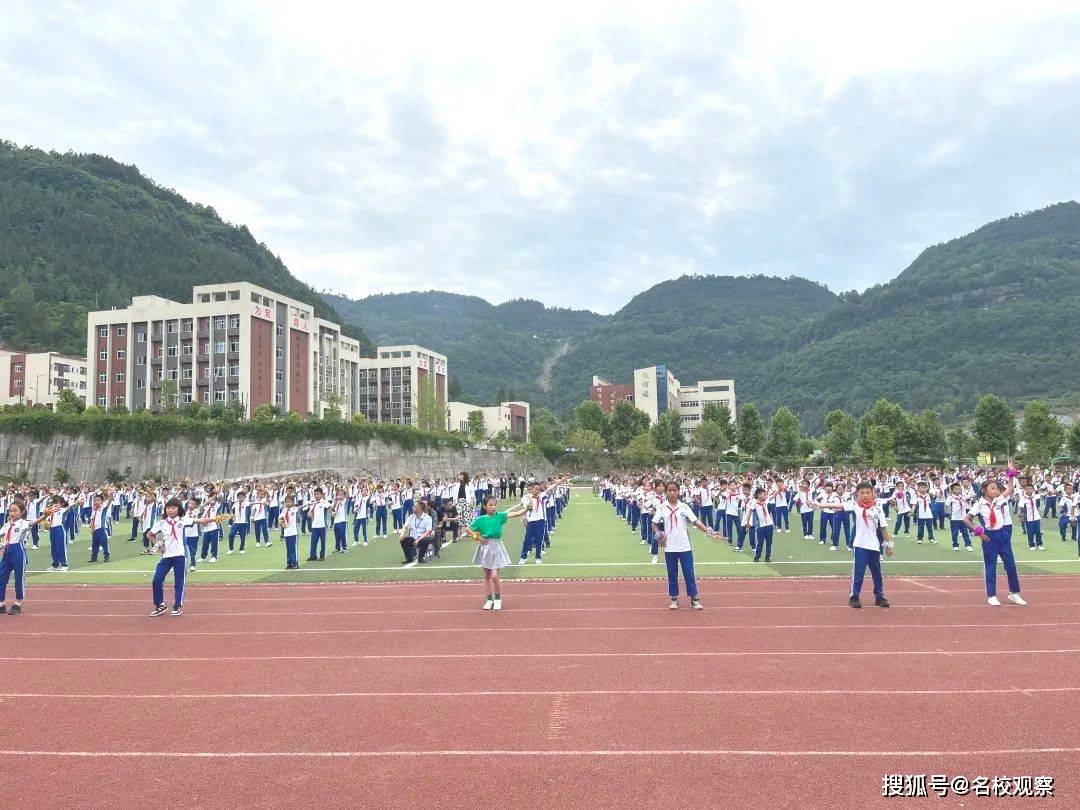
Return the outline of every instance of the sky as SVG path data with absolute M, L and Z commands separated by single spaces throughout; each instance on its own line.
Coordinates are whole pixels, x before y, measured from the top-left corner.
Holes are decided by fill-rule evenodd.
M 971 231 L 990 220 L 1080 197 L 1080 2 L 684 2 L 609 2 L 605 0 L 477 3 L 168 2 L 5 0 L 0 25 L 0 138 L 51 150 L 106 153 L 250 230 L 313 287 L 351 296 L 439 288 L 500 301 L 527 296 L 550 304 L 612 313 L 642 289 L 684 274 L 801 275 L 840 291 L 888 282 L 926 247 Z

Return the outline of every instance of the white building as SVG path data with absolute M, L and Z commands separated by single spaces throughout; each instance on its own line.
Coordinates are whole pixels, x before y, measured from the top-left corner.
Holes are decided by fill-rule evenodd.
M 680 386 L 678 406 L 685 440 L 689 445 L 693 429 L 700 423 L 704 407 L 708 403 L 727 404 L 734 423 L 736 413 L 735 390 L 733 379 L 724 380 L 706 380 L 690 385 Z
M 505 431 L 508 436 L 516 436 L 523 441 L 528 441 L 530 426 L 530 403 L 519 401 L 505 402 L 495 406 L 479 406 L 453 400 L 447 404 L 447 430 L 468 433 L 468 422 L 469 414 L 475 411 L 480 411 L 484 419 L 484 438 L 490 437 Z
M 0 405 L 42 405 L 54 410 L 59 392 L 69 388 L 81 399 L 86 400 L 88 385 L 87 359 L 51 352 L 21 352 L 0 348 Z

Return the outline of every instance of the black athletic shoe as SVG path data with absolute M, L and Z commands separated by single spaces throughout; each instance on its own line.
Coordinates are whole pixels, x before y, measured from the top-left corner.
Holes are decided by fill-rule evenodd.
M 149 615 L 153 617 L 165 613 L 168 609 L 165 604 L 160 604 L 155 607 Z
M 880 608 L 889 608 L 890 604 L 886 598 L 882 597 L 875 599 L 875 605 Z
M 111 558 L 110 559 L 110 555 L 105 555 L 104 558 L 104 562 L 109 562 Z
M 97 559 L 95 558 L 91 558 L 86 562 L 91 563 L 96 563 L 97 561 Z
M 21 605 L 13 605 L 9 610 L 10 615 L 16 615 L 21 614 L 22 610 Z
M 181 606 L 175 606 L 170 612 L 172 616 L 177 616 L 182 615 L 183 610 Z
M 319 559 L 318 558 L 314 556 L 310 556 L 305 560 L 308 561 L 316 561 Z
M 860 599 L 858 596 L 849 596 L 849 607 L 856 608 L 860 608 L 862 607 Z
M 320 555 L 318 559 L 320 560 L 318 561 L 325 561 L 325 555 Z

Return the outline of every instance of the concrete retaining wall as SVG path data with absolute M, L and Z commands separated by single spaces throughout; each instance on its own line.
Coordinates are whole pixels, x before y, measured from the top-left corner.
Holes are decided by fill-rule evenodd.
M 20 434 L 0 434 L 0 475 L 44 483 L 52 481 L 56 468 L 65 468 L 75 481 L 102 482 L 111 468 L 125 474 L 129 467 L 131 480 L 159 478 L 221 481 L 249 477 L 284 476 L 307 471 L 336 471 L 344 475 L 376 475 L 380 477 L 448 477 L 459 471 L 548 475 L 549 467 L 526 470 L 513 452 L 473 448 L 458 451 L 445 449 L 409 451 L 377 440 L 355 446 L 327 440 L 303 442 L 292 445 L 277 443 L 259 446 L 248 440 L 208 440 L 204 443 L 178 439 L 147 448 L 120 442 L 96 443 L 84 437 L 56 436 L 44 443 Z

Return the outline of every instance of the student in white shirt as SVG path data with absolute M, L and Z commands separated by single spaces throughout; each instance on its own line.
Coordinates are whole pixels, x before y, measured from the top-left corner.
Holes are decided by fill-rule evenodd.
M 898 536 L 901 525 L 903 523 L 905 536 L 910 536 L 911 522 L 911 493 L 907 488 L 905 483 L 902 479 L 897 484 L 893 498 L 897 511 L 896 519 L 893 531 L 893 535 Z
M 699 599 L 693 561 L 693 553 L 688 531 L 688 526 L 693 525 L 715 541 L 717 537 L 715 532 L 700 521 L 689 506 L 679 499 L 679 484 L 669 480 L 665 486 L 666 499 L 658 508 L 653 518 L 654 524 L 664 526 L 658 534 L 658 542 L 664 546 L 671 609 L 679 609 L 679 589 L 678 572 L 681 567 L 692 609 L 701 610 L 703 606 Z
M 110 559 L 109 541 L 112 531 L 112 523 L 109 510 L 106 504 L 109 498 L 109 493 L 93 495 L 91 513 L 88 519 L 91 530 L 91 555 L 88 562 L 97 563 L 99 552 L 102 552 L 104 561 L 109 563 Z
M 923 544 L 924 529 L 928 535 L 928 541 L 932 544 L 938 543 L 933 534 L 934 522 L 934 517 L 931 497 L 928 486 L 925 482 L 918 482 L 915 496 L 914 505 L 917 528 L 917 544 Z
M 327 520 L 330 509 L 330 504 L 324 497 L 324 490 L 318 486 L 314 491 L 314 503 L 308 512 L 311 528 L 309 561 L 325 560 Z
M 189 517 L 185 517 L 181 503 L 177 498 L 170 498 L 165 505 L 163 518 L 158 520 L 145 534 L 152 544 L 156 552 L 161 554 L 162 559 L 158 561 L 152 583 L 152 595 L 154 607 L 150 615 L 157 616 L 169 610 L 164 602 L 163 585 L 168 573 L 172 570 L 174 581 L 174 602 L 171 615 L 178 616 L 183 613 L 183 597 L 184 593 L 186 548 L 184 533 L 185 528 L 194 524 L 206 524 L 214 520 Z
M 335 544 L 333 553 L 348 553 L 347 533 L 348 517 L 348 508 L 347 495 L 344 489 L 338 488 L 331 509 Z
M 1009 502 L 1015 492 L 1014 483 L 1016 471 L 1010 459 L 1006 472 L 1008 483 L 1003 492 L 996 480 L 988 479 L 983 485 L 981 498 L 974 503 L 965 519 L 965 523 L 982 541 L 987 602 L 992 606 L 1001 606 L 996 594 L 997 561 L 1000 556 L 1006 572 L 1010 591 L 1007 599 L 1018 606 L 1027 604 L 1020 594 L 1020 585 L 1011 543 L 1012 525 Z
M 774 510 L 769 508 L 772 504 L 766 490 L 762 487 L 758 487 L 745 507 L 743 519 L 743 526 L 751 535 L 751 547 L 755 550 L 754 562 L 760 561 L 763 550 L 765 555 L 765 562 L 770 564 L 774 529 Z
M 299 528 L 299 509 L 294 505 L 294 495 L 285 495 L 284 506 L 281 510 L 279 518 L 279 525 L 282 530 L 282 536 L 286 551 L 286 570 L 299 569 L 297 554 L 297 535 Z
M 1066 542 L 1067 531 L 1071 524 L 1071 539 L 1077 542 L 1077 496 L 1074 492 L 1073 483 L 1067 482 L 1062 485 L 1062 493 L 1059 500 L 1059 530 L 1061 542 Z
M 50 571 L 67 572 L 68 564 L 66 549 L 67 540 L 64 525 L 66 514 L 69 507 L 61 495 L 52 495 L 49 500 L 49 505 L 44 514 L 42 520 L 49 529 L 49 536 L 52 565 Z M 44 518 L 48 518 L 47 522 Z
M 945 507 L 950 519 L 950 528 L 953 550 L 959 550 L 958 538 L 963 538 L 966 551 L 972 551 L 972 545 L 970 535 L 964 518 L 971 503 L 963 497 L 960 483 L 952 483 L 949 488 L 949 493 L 946 498 Z
M 21 501 L 12 500 L 7 509 L 7 518 L 0 532 L 0 543 L 3 547 L 0 557 L 0 614 L 19 615 L 22 611 L 22 603 L 25 597 L 24 583 L 28 557 L 26 546 L 30 533 L 32 524 L 26 517 L 25 507 Z M 8 580 L 14 574 L 15 602 L 9 609 L 6 605 L 6 599 Z
M 1041 528 L 1041 517 L 1039 511 L 1038 497 L 1032 484 L 1028 481 L 1024 486 L 1018 502 L 1018 512 L 1023 523 L 1028 541 L 1029 549 L 1034 550 L 1044 550 Z M 1056 501 L 1054 508 L 1056 514 Z
M 862 482 L 857 486 L 854 534 L 854 564 L 849 602 L 850 607 L 861 608 L 860 593 L 866 567 L 870 568 L 873 583 L 876 606 L 886 608 L 890 606 L 885 596 L 881 568 L 881 554 L 884 549 L 886 556 L 892 556 L 893 544 L 887 529 L 887 519 L 881 506 L 877 503 L 874 487 L 868 482 Z

